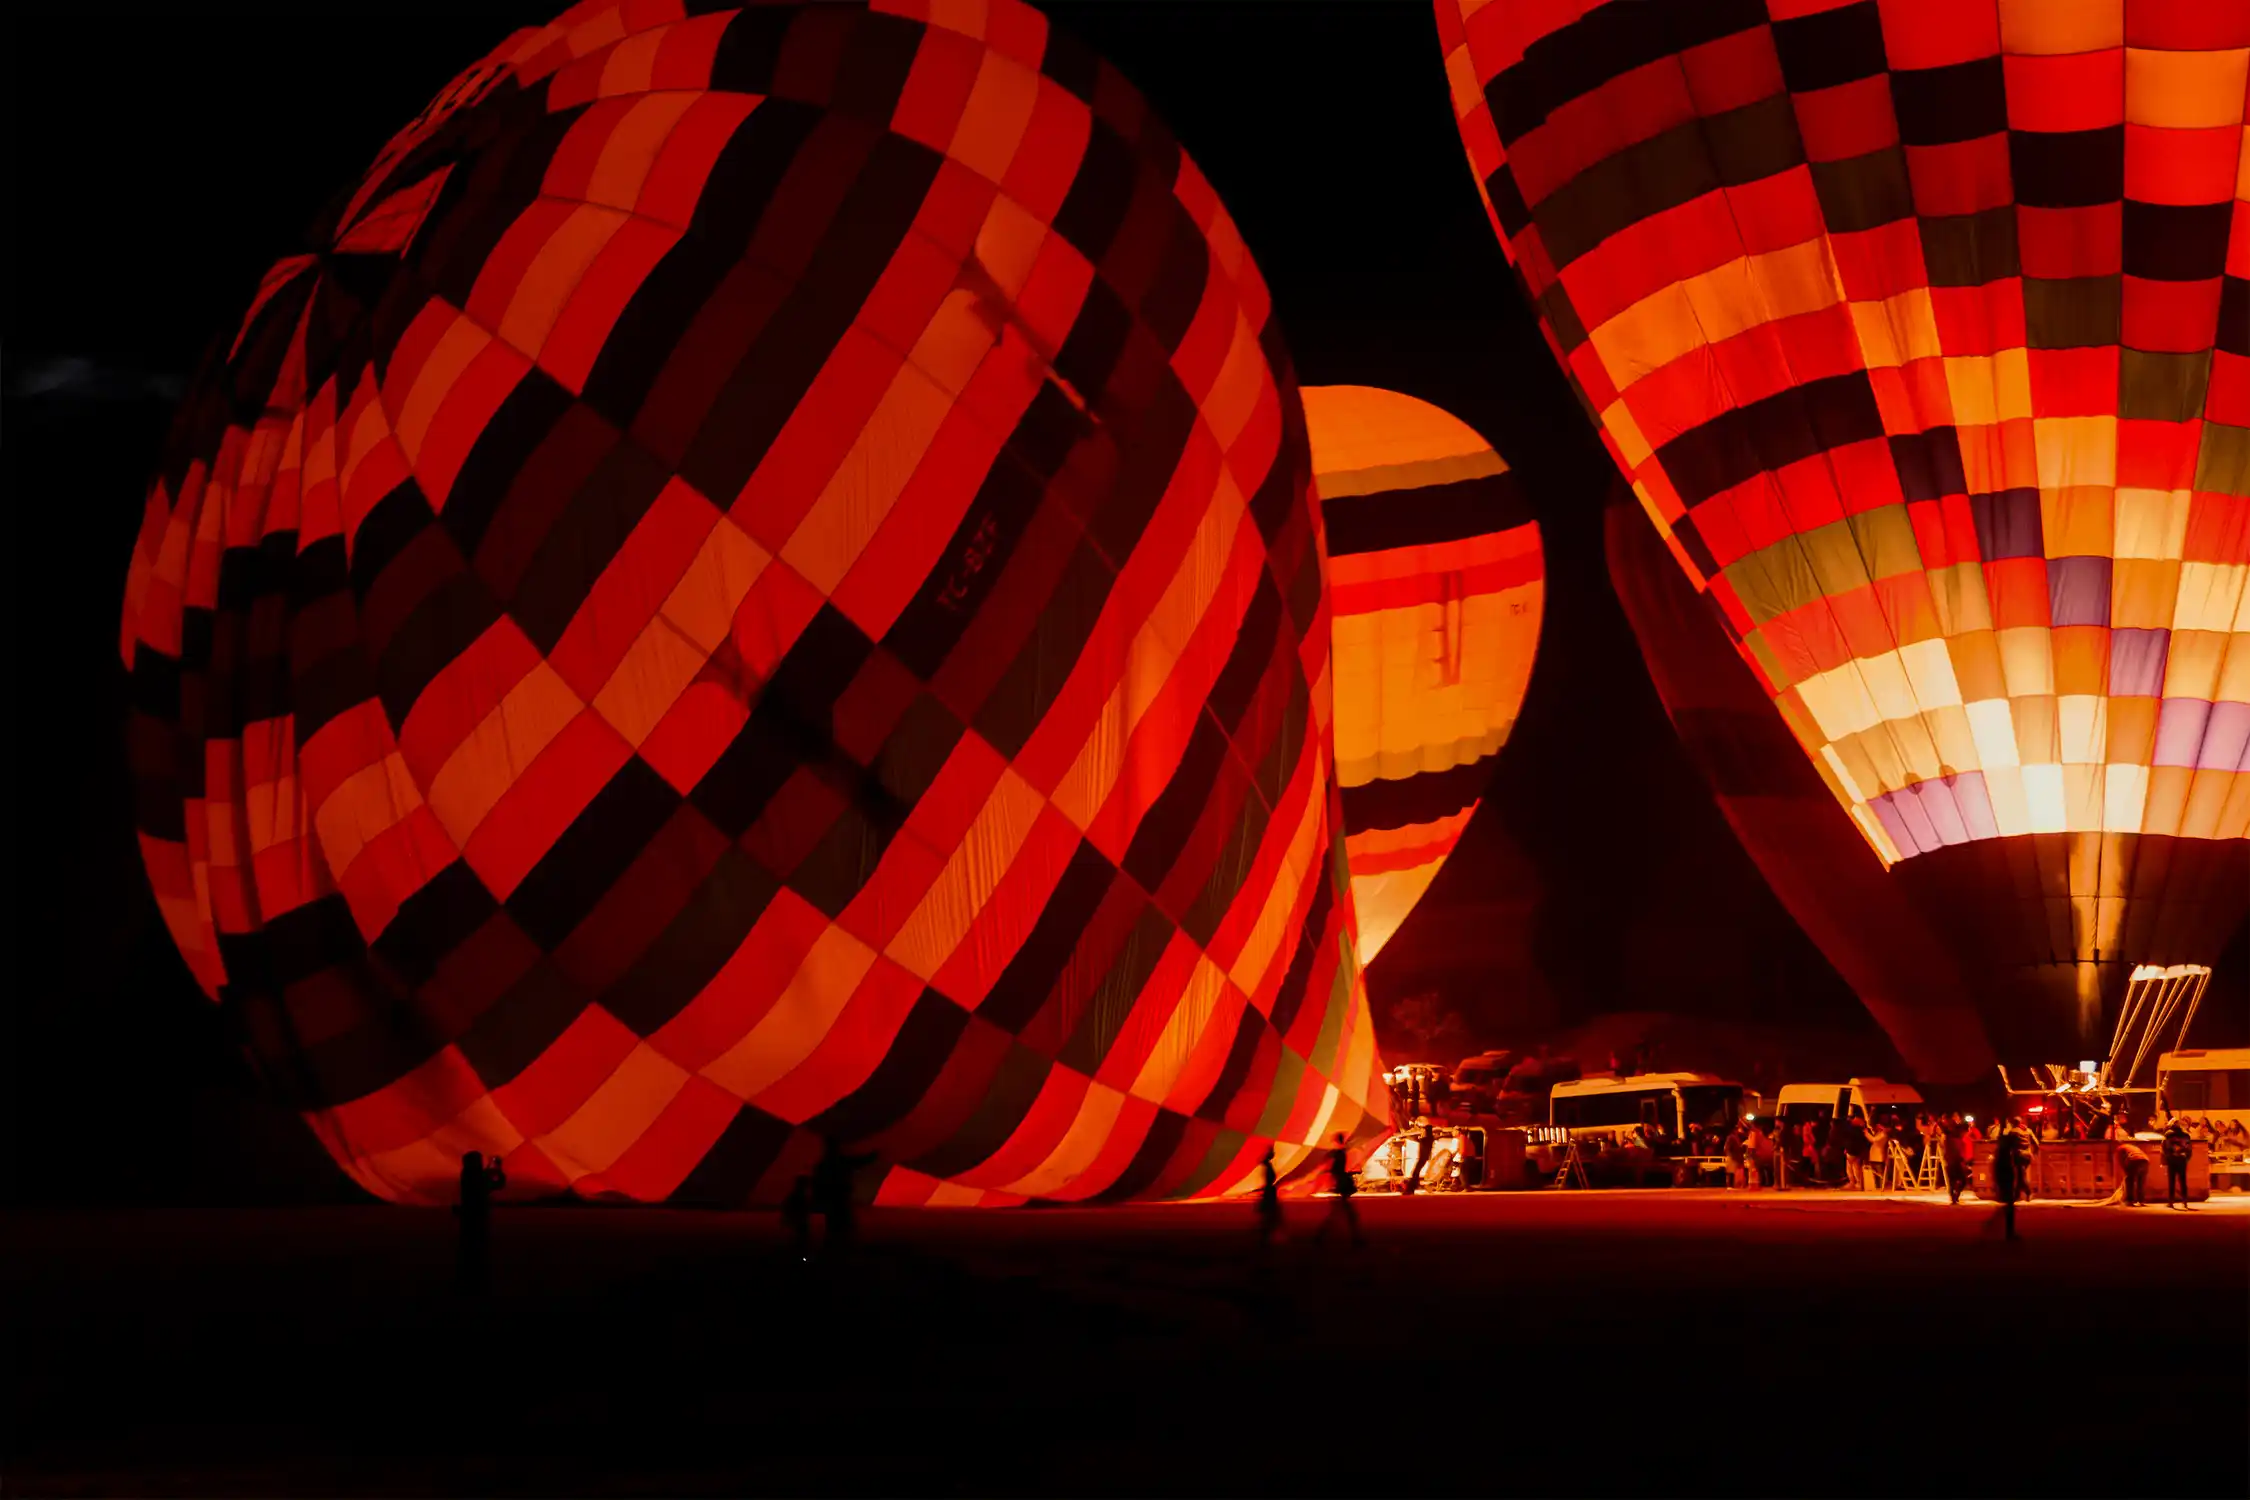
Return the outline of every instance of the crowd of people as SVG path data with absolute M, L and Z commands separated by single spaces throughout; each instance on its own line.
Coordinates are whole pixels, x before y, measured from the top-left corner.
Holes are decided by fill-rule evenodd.
M 2126 1180 L 2121 1186 L 2122 1202 L 2139 1205 L 2150 1158 L 2122 1117 L 2103 1111 L 2043 1107 L 2036 1125 L 2028 1114 L 2009 1114 L 1994 1124 L 1990 1136 L 1962 1111 L 1917 1111 L 1910 1122 L 1896 1107 L 1877 1110 L 1872 1121 L 1857 1107 L 1844 1116 L 1771 1121 L 1747 1117 L 1736 1123 L 1719 1145 L 1731 1188 L 1755 1188 L 1782 1183 L 1874 1192 L 1935 1177 L 1958 1204 L 1981 1143 L 1995 1140 L 1995 1184 L 2008 1204 L 2033 1196 L 2037 1153 L 2046 1145 L 2093 1141 L 2117 1142 Z M 2137 1138 L 2153 1137 L 2166 1171 L 2167 1203 L 2186 1204 L 2187 1170 L 2196 1141 L 2208 1142 L 2214 1158 L 2250 1153 L 2250 1130 L 2237 1122 L 2161 1112 Z M 1939 1166 L 1934 1175 L 1925 1169 L 1932 1156 Z
M 2167 1115 L 2160 1111 L 2152 1121 L 2152 1128 L 2161 1133 L 2176 1121 L 2191 1139 L 2210 1142 L 2212 1158 L 2250 1154 L 2250 1127 L 2239 1121 L 2215 1119 L 2185 1111 Z
M 1880 1192 L 1899 1178 L 1920 1180 L 1927 1158 L 1934 1154 L 1942 1166 L 1942 1175 L 1957 1201 L 1978 1145 L 1986 1138 L 1973 1118 L 1958 1112 L 1918 1111 L 1910 1122 L 1898 1108 L 1879 1108 L 1871 1119 L 1857 1107 L 1841 1118 L 1823 1115 L 1796 1121 L 1743 1118 L 1724 1136 L 1716 1153 L 1725 1159 L 1730 1187 L 1751 1188 L 1786 1183 Z

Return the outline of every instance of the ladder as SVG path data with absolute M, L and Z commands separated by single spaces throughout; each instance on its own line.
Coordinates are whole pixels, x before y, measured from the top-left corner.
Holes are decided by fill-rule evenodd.
M 1556 1188 L 1567 1188 L 1574 1185 L 1581 1190 L 1589 1187 L 1576 1138 L 1567 1140 L 1564 1158 L 1551 1185 Z
M 1943 1149 L 1940 1144 L 1926 1144 L 1921 1156 L 1920 1168 L 1911 1178 L 1911 1190 L 1926 1192 L 1944 1191 L 1946 1185 L 1943 1164 Z

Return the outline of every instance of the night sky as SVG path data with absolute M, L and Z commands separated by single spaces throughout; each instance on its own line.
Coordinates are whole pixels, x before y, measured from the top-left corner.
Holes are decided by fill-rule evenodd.
M 309 1139 L 265 1105 L 170 946 L 140 874 L 129 818 L 117 628 L 125 565 L 172 398 L 210 340 L 231 333 L 263 270 L 447 79 L 545 9 L 320 7 L 143 16 L 85 9 L 10 23 L 6 458 L 13 524 L 15 826 L 17 980 L 7 996 L 10 1192 L 38 1196 L 267 1194 L 321 1177 Z M 1766 890 L 1677 746 L 1605 577 L 1600 522 L 1615 474 L 1549 356 L 1493 237 L 1454 131 L 1433 21 L 1423 5 L 1107 4 L 1046 7 L 1140 85 L 1221 193 L 1268 280 L 1302 382 L 1384 385 L 1438 403 L 1480 429 L 1525 477 L 1544 526 L 1550 582 L 1541 653 L 1519 724 L 1464 844 L 1369 976 L 1383 1019 L 1400 997 L 1434 990 L 1461 1020 L 1447 1041 L 1517 1045 L 1597 1013 L 1647 1010 L 1822 1029 L 1860 1037 L 1875 1067 L 1888 1052 L 1851 995 Z M 1389 1024 L 1388 1048 L 1415 1052 L 1413 1034 Z

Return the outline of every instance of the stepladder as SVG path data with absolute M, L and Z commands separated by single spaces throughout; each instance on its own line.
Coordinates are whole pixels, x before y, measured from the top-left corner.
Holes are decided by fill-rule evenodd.
M 1585 1190 L 1589 1185 L 1576 1138 L 1566 1141 L 1565 1151 L 1551 1186 L 1557 1188 L 1574 1187 Z

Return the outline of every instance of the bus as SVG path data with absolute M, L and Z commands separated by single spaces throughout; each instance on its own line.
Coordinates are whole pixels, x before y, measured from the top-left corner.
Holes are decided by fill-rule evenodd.
M 1548 1139 L 1539 1144 L 1542 1155 L 1558 1162 L 1568 1143 L 1576 1144 L 1590 1177 L 1639 1183 L 1659 1175 L 1675 1183 L 1693 1180 L 1693 1161 L 1713 1154 L 1742 1114 L 1744 1086 L 1714 1075 L 1679 1072 L 1590 1078 L 1557 1083 L 1550 1094 Z
M 2158 1060 L 2157 1091 L 2160 1106 L 2168 1112 L 2250 1125 L 2250 1048 L 2180 1050 L 2162 1054 Z

